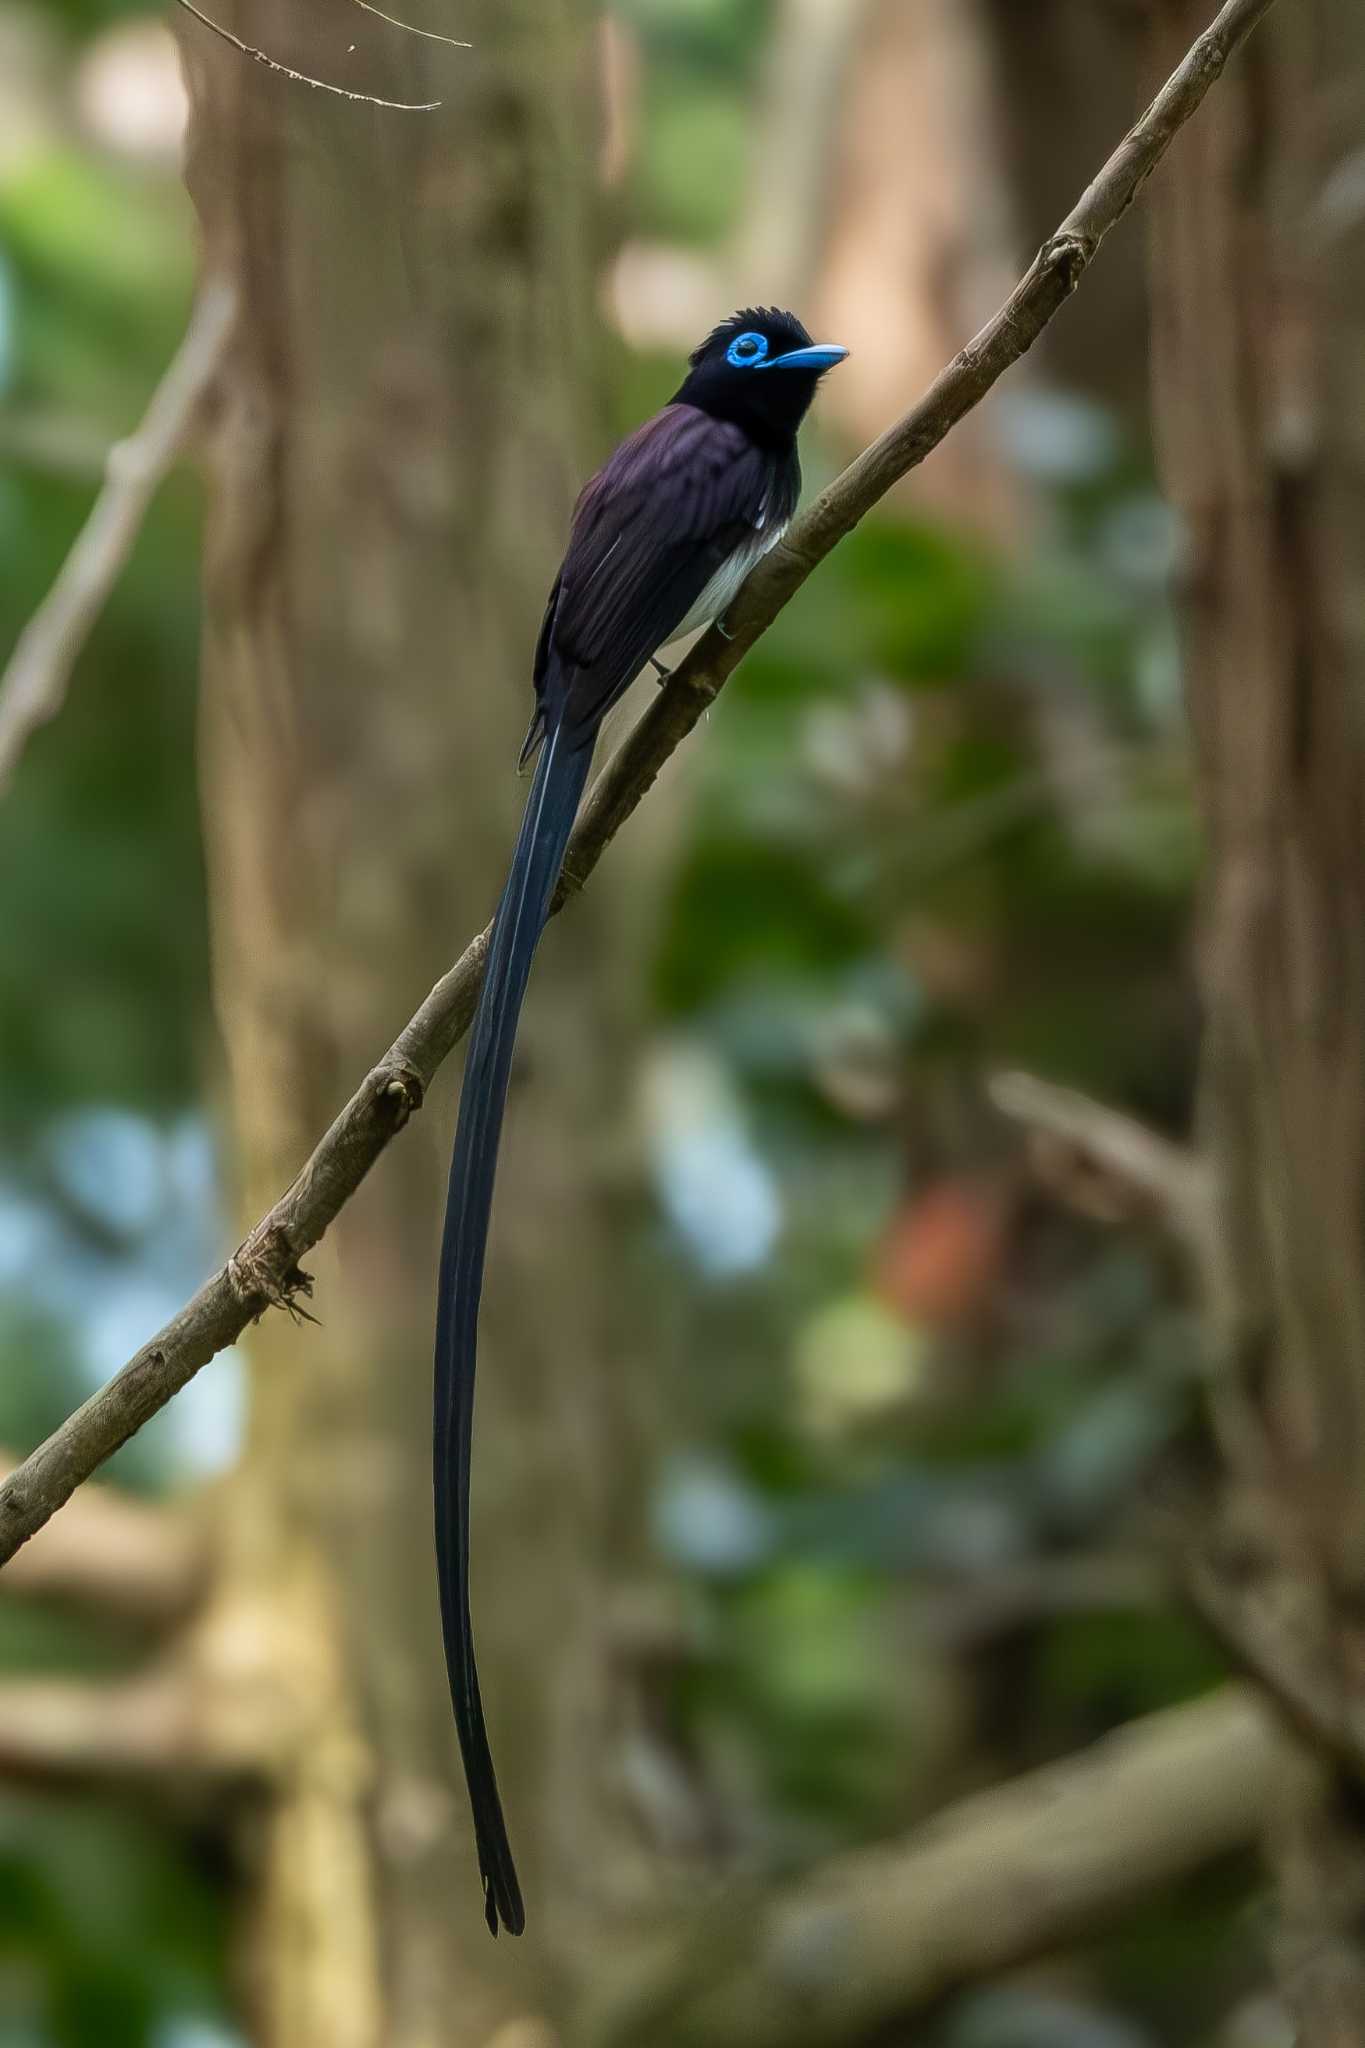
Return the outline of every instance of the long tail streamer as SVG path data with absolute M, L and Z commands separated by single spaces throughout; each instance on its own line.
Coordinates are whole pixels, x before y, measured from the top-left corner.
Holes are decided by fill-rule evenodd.
M 437 1554 L 444 1646 L 453 1706 L 474 1819 L 488 1926 L 520 1935 L 526 1921 L 490 1752 L 476 1671 L 469 1591 L 470 1471 L 478 1315 L 499 1145 L 517 1024 L 535 950 L 543 930 L 592 758 L 592 744 L 571 746 L 559 729 L 550 731 L 538 764 L 492 934 L 485 978 L 471 1033 L 451 1168 L 441 1256 L 435 1358 L 434 1468 Z

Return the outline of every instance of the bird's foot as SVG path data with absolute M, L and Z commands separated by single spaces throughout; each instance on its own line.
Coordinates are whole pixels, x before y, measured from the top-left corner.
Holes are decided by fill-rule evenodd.
M 659 678 L 659 686 L 662 687 L 671 677 L 673 671 L 656 657 L 651 657 L 651 665 L 656 671 Z
M 727 628 L 721 619 L 717 618 L 714 622 L 716 629 L 724 639 L 728 642 L 733 640 L 735 636 Z

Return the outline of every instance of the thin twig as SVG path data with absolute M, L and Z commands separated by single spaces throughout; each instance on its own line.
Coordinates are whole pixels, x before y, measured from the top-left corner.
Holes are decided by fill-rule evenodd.
M 1169 1604 L 1166 1576 L 1147 1555 L 1114 1553 L 1037 1556 L 993 1569 L 949 1575 L 940 1583 L 929 1580 L 916 1591 L 917 1625 L 935 1648 L 953 1656 L 976 1652 L 992 1641 L 1063 1616 L 1159 1611 Z
M 1004 1115 L 1038 1133 L 1069 1146 L 1166 1215 L 1175 1226 L 1200 1239 L 1211 1222 L 1212 1194 L 1206 1170 L 1195 1155 L 1124 1113 L 1078 1092 L 1024 1072 L 1006 1072 L 992 1076 L 987 1086 L 991 1100 Z
M 937 380 L 923 399 L 833 482 L 751 577 L 728 614 L 726 633 L 711 629 L 680 666 L 598 777 L 570 845 L 555 907 L 581 888 L 606 847 L 741 660 L 818 564 L 900 478 L 919 463 L 1027 350 L 1074 289 L 1106 233 L 1123 215 L 1185 121 L 1195 112 L 1232 51 L 1249 35 L 1274 0 L 1229 0 L 1029 269 L 1005 305 Z M 299 1176 L 234 1257 L 122 1370 L 59 1428 L 0 1488 L 0 1564 L 4 1563 L 97 1468 L 272 1302 L 291 1298 L 299 1285 L 298 1261 L 315 1245 L 411 1112 L 419 1107 L 431 1077 L 471 1022 L 489 939 L 486 929 L 445 975 L 330 1127 Z
M 179 454 L 205 392 L 219 364 L 234 317 L 235 297 L 226 282 L 210 281 L 202 288 L 182 343 L 157 388 L 137 430 L 107 453 L 104 485 L 48 595 L 25 627 L 0 678 L 0 794 L 8 785 L 32 731 L 60 711 L 74 666 L 126 563 L 154 495 Z
M 473 48 L 471 43 L 421 28 L 388 14 L 368 0 L 355 0 L 355 4 L 384 22 L 407 33 L 452 47 L 466 49 Z
M 206 14 L 191 0 L 176 0 L 178 4 L 215 35 L 245 56 L 289 80 L 342 98 L 348 101 L 396 111 L 435 111 L 442 102 L 410 103 L 393 101 L 360 91 L 351 90 L 299 71 L 273 58 L 260 48 L 250 45 Z

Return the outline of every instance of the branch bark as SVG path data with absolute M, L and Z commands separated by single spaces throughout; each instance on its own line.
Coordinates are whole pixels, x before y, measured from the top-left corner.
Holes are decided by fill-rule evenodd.
M 1255 1840 L 1291 1746 L 1250 1688 L 1230 1687 L 1193 1705 L 1168 1710 L 1108 1736 L 1082 1754 L 961 1802 L 897 1845 L 840 1858 L 751 1917 L 730 1903 L 662 1977 L 632 1991 L 627 2006 L 599 2016 L 588 2036 L 594 2048 L 715 2048 L 826 2048 L 910 2021 L 956 1989 L 1096 1932 L 1174 1878 Z
M 598 777 L 571 842 L 555 908 L 581 889 L 605 849 L 745 655 L 818 565 L 902 477 L 921 462 L 1027 350 L 1075 289 L 1100 246 L 1273 0 L 1227 0 L 993 318 L 939 376 L 925 396 L 828 487 L 744 586 L 729 615 L 725 634 L 712 628 L 695 647 Z M 192 1301 L 39 1448 L 0 1489 L 0 1565 L 6 1562 L 92 1472 L 269 1306 L 288 1306 L 306 1283 L 298 1262 L 316 1244 L 397 1131 L 422 1101 L 427 1084 L 471 1021 L 490 935 L 485 928 L 437 985 L 325 1134 L 293 1185 Z
M 210 280 L 202 289 L 183 340 L 157 388 L 138 429 L 108 452 L 104 485 L 49 594 L 26 625 L 0 678 L 0 794 L 7 788 L 32 731 L 59 713 L 76 663 L 128 559 L 154 495 L 177 458 L 222 355 L 235 312 L 232 295 L 224 284 Z

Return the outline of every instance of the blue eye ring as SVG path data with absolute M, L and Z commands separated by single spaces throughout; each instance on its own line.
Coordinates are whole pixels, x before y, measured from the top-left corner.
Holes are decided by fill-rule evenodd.
M 754 331 L 748 331 L 736 337 L 727 351 L 726 360 L 729 365 L 737 369 L 754 368 L 762 365 L 769 352 L 769 344 L 766 336 Z

